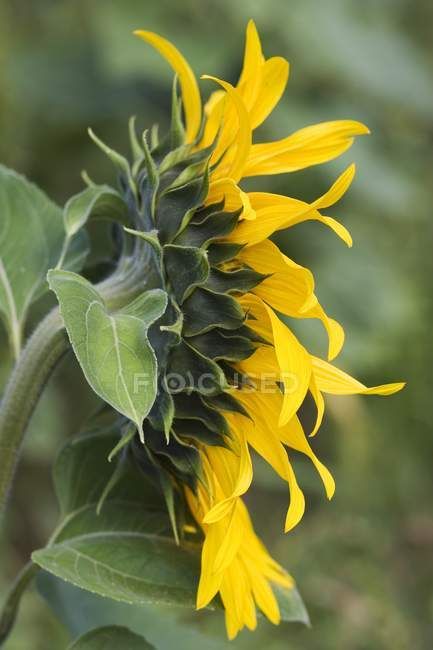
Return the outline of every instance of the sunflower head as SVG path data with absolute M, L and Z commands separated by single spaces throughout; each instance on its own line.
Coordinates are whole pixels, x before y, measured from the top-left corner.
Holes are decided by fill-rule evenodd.
M 254 143 L 253 131 L 266 119 L 281 98 L 288 79 L 289 65 L 282 57 L 265 58 L 254 23 L 248 23 L 243 68 L 236 86 L 215 77 L 206 76 L 216 87 L 203 107 L 195 75 L 179 51 L 169 41 L 149 31 L 135 33 L 158 50 L 174 70 L 171 126 L 162 138 L 156 127 L 138 137 L 133 119 L 129 131 L 133 156 L 130 162 L 91 135 L 117 166 L 123 203 L 127 208 L 120 236 L 117 231 L 119 283 L 132 276 L 144 294 L 121 312 L 136 319 L 146 307 L 147 339 L 155 370 L 155 396 L 143 417 L 126 431 L 123 444 L 143 472 L 155 474 L 162 486 L 177 539 L 194 530 L 202 545 L 202 565 L 196 605 L 203 608 L 219 593 L 226 611 L 227 628 L 230 639 L 243 627 L 256 627 L 256 605 L 275 624 L 281 619 L 275 588 L 290 589 L 294 581 L 271 557 L 255 534 L 243 497 L 253 479 L 250 449 L 262 456 L 288 486 L 289 502 L 284 527 L 287 532 L 301 520 L 306 502 L 290 462 L 293 451 L 306 456 L 315 466 L 329 499 L 336 488 L 330 472 L 318 459 L 304 431 L 298 412 L 310 393 L 318 411 L 311 436 L 318 431 L 325 412 L 324 394 L 392 394 L 403 384 L 390 384 L 369 388 L 330 363 L 339 353 L 345 340 L 342 326 L 328 315 L 316 296 L 313 274 L 283 254 L 269 238 L 274 233 L 310 219 L 325 225 L 350 247 L 351 236 L 342 224 L 322 212 L 336 203 L 350 186 L 356 168 L 351 164 L 322 196 L 309 204 L 300 198 L 243 190 L 242 179 L 259 175 L 287 173 L 331 160 L 349 149 L 355 137 L 369 132 L 363 124 L 347 119 L 308 126 L 274 142 Z M 312 356 L 278 315 L 294 319 L 318 319 L 329 335 L 326 359 Z M 121 399 L 117 408 L 125 415 L 128 411 Z

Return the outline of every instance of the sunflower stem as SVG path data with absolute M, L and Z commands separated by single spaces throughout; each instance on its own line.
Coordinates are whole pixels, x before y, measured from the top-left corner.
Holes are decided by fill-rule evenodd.
M 18 462 L 22 445 L 27 427 L 43 389 L 56 365 L 70 347 L 59 310 L 57 306 L 41 321 L 29 339 L 15 365 L 8 382 L 0 406 L 0 517 L 3 515 Z M 108 308 L 112 310 L 121 308 L 131 300 L 142 287 L 142 280 L 134 273 L 124 275 L 117 273 L 95 287 L 104 299 Z
M 53 368 L 68 348 L 68 342 L 59 311 L 57 307 L 43 319 L 28 341 L 15 365 L 1 403 L 0 414 L 0 515 L 4 511 L 10 488 L 15 472 L 25 431 L 41 392 Z
M 23 594 L 38 572 L 41 569 L 30 560 L 21 570 L 15 579 L 4 602 L 0 614 L 0 646 L 4 643 L 10 634 L 16 618 L 20 601 Z

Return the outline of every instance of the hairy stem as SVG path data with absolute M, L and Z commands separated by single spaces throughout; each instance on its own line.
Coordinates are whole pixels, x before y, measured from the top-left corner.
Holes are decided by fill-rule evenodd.
M 41 391 L 54 366 L 68 348 L 68 342 L 58 308 L 48 314 L 33 333 L 19 358 L 12 373 L 1 403 L 0 416 L 0 514 L 3 512 L 16 467 L 25 430 L 38 400 Z
M 4 643 L 9 635 L 17 615 L 19 605 L 22 595 L 39 570 L 39 567 L 30 560 L 22 569 L 16 578 L 10 589 L 2 608 L 0 615 L 0 646 Z
M 40 323 L 28 341 L 17 361 L 11 375 L 0 406 L 0 516 L 3 514 L 17 465 L 22 444 L 29 421 L 43 388 L 57 363 L 70 346 L 58 308 L 54 308 Z M 128 268 L 114 274 L 96 287 L 104 299 L 108 308 L 113 310 L 121 308 L 143 289 L 142 271 L 131 263 Z

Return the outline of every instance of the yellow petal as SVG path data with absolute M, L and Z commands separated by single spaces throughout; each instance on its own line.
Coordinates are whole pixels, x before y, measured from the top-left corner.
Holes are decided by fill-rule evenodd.
M 217 554 L 221 544 L 223 536 L 223 532 L 220 526 L 210 526 L 205 532 L 205 538 L 203 543 L 201 559 L 201 571 L 199 584 L 197 593 L 196 608 L 200 609 L 207 606 L 214 597 L 220 588 L 223 577 L 222 573 L 213 571 L 214 560 Z
M 279 426 L 286 424 L 294 415 L 302 403 L 308 390 L 311 372 L 311 362 L 309 354 L 292 333 L 275 314 L 271 308 L 266 306 L 267 311 L 271 322 L 273 333 L 275 350 L 282 375 L 284 387 L 284 393 L 283 404 L 279 420 Z
M 324 399 L 322 394 L 318 388 L 315 378 L 314 372 L 312 372 L 310 379 L 310 391 L 312 396 L 315 403 L 317 412 L 315 425 L 310 435 L 311 436 L 315 435 L 319 429 L 323 420 L 325 410 L 325 406 Z
M 349 188 L 354 178 L 356 170 L 355 164 L 351 164 L 338 178 L 327 192 L 312 203 L 312 206 L 318 209 L 323 209 L 331 206 L 338 202 L 347 191 Z
M 289 197 L 270 193 L 254 192 L 248 193 L 251 205 L 256 214 L 254 224 L 242 221 L 230 236 L 230 241 L 237 243 L 242 243 L 248 246 L 256 244 L 266 239 L 276 231 L 287 228 L 308 220 L 316 220 L 331 228 L 350 248 L 352 244 L 352 239 L 346 228 L 334 219 L 320 213 L 318 207 L 329 207 L 334 202 L 340 199 L 349 186 L 354 174 L 354 166 L 350 167 L 342 173 L 328 191 L 311 204 Z
M 349 120 L 338 120 L 314 125 L 301 129 L 284 139 L 273 142 L 253 145 L 244 173 L 245 177 L 266 174 L 286 173 L 328 161 L 340 155 L 352 145 L 354 136 L 369 133 L 368 127 L 358 122 Z
M 261 575 L 259 574 L 254 576 L 253 587 L 253 594 L 258 606 L 266 617 L 274 624 L 279 625 L 281 618 L 278 603 L 272 590 L 267 580 Z
M 233 468 L 238 476 L 233 477 L 233 484 L 226 493 L 226 497 L 220 501 L 210 509 L 203 519 L 203 523 L 208 524 L 215 523 L 230 513 L 234 501 L 237 497 L 246 492 L 251 484 L 253 475 L 251 459 L 249 453 L 248 447 L 245 440 L 243 444 L 238 461 L 238 467 Z
M 254 423 L 254 427 L 249 428 L 247 434 L 249 444 L 254 448 L 256 452 L 265 459 L 284 481 L 288 481 L 288 461 L 287 454 L 277 435 L 278 429 L 277 424 L 282 404 L 282 397 L 280 393 L 280 400 L 275 400 L 273 394 L 266 394 L 259 391 L 251 392 L 250 391 L 237 391 L 236 397 L 244 406 L 253 419 Z
M 288 479 L 290 494 L 290 503 L 285 522 L 285 532 L 287 533 L 297 525 L 302 518 L 305 510 L 305 497 L 297 482 L 296 477 L 290 462 L 289 463 L 289 470 Z
M 238 85 L 240 85 L 250 78 L 255 75 L 260 66 L 264 61 L 260 40 L 256 26 L 253 20 L 251 19 L 247 23 L 244 57 L 243 66 L 240 78 L 239 79 Z
M 262 75 L 262 69 L 264 61 L 260 40 L 254 21 L 250 20 L 247 26 L 243 68 L 237 86 L 240 95 L 248 111 L 252 109 L 255 103 L 261 85 Z
M 250 192 L 248 195 L 250 203 L 256 214 L 256 219 L 253 224 L 248 222 L 241 222 L 228 239 L 235 243 L 241 243 L 250 246 L 259 243 L 267 238 L 274 232 L 291 226 L 297 223 L 296 219 L 308 218 L 307 216 L 312 210 L 310 205 L 302 201 L 288 197 L 266 193 L 256 193 Z
M 166 39 L 153 32 L 142 30 L 137 30 L 133 33 L 138 36 L 151 45 L 165 58 L 178 76 L 180 82 L 186 122 L 186 136 L 187 142 L 192 142 L 197 135 L 200 128 L 202 116 L 202 110 L 200 93 L 194 73 L 188 63 L 175 46 Z
M 225 81 L 205 74 L 202 78 L 212 80 L 221 85 L 232 102 L 237 114 L 238 122 L 238 129 L 234 147 L 234 152 L 229 164 L 228 169 L 224 169 L 224 176 L 232 179 L 237 182 L 241 179 L 246 162 L 250 153 L 252 139 L 250 123 L 247 111 L 241 97 L 238 92 L 232 85 Z M 224 167 L 224 161 L 220 164 Z
M 312 356 L 312 366 L 314 375 L 318 389 L 323 392 L 338 395 L 361 394 L 375 394 L 385 396 L 390 395 L 399 391 L 405 386 L 405 382 L 392 383 L 371 387 L 367 387 L 360 382 L 341 370 L 323 360 L 316 357 Z
M 322 322 L 327 332 L 329 344 L 328 345 L 328 360 L 332 360 L 338 355 L 342 348 L 345 340 L 345 335 L 343 327 L 335 320 L 327 316 L 321 305 L 318 302 L 316 305 L 309 309 L 303 311 L 302 317 L 307 318 L 317 318 Z
M 280 414 L 279 427 L 289 421 L 299 408 L 307 393 L 311 374 L 311 359 L 308 353 L 289 329 L 276 315 L 271 308 L 260 299 L 252 294 L 246 294 L 238 300 L 243 307 L 253 318 L 248 320 L 248 325 L 267 340 L 273 342 L 280 373 L 280 379 L 284 386 L 283 406 Z
M 206 116 L 203 135 L 199 147 L 200 149 L 208 147 L 212 144 L 217 136 L 222 124 L 226 107 L 226 94 L 222 89 L 218 89 L 211 94 L 204 108 L 205 118 Z M 211 157 L 212 162 L 217 162 L 219 155 Z
M 216 502 L 203 518 L 203 523 L 208 524 L 215 523 L 230 513 L 235 499 L 246 492 L 251 484 L 253 475 L 251 458 L 248 450 L 246 431 L 251 422 L 246 417 L 236 413 L 224 413 L 235 441 L 236 450 L 219 447 L 209 447 L 206 451 L 206 455 L 215 478 L 221 487 L 222 491 L 222 498 L 217 497 Z
M 229 178 L 224 178 L 217 180 L 211 180 L 209 190 L 206 200 L 206 204 L 209 205 L 213 203 L 217 203 L 224 200 L 224 210 L 232 212 L 242 209 L 243 210 L 240 217 L 242 219 L 254 220 L 256 217 L 255 211 L 253 210 L 247 193 L 243 192 L 235 182 L 235 181 Z
M 268 392 L 263 392 L 259 390 L 252 392 L 239 390 L 236 396 L 250 414 L 254 421 L 255 427 L 250 429 L 247 434 L 249 444 L 269 463 L 282 479 L 288 483 L 290 495 L 289 506 L 286 517 L 285 528 L 286 532 L 298 524 L 303 515 L 305 508 L 305 501 L 304 496 L 298 484 L 286 451 L 280 441 L 280 431 L 278 423 L 283 406 L 284 398 L 275 384 L 273 390 Z
M 237 498 L 233 503 L 232 511 L 226 519 L 220 523 L 224 531 L 224 536 L 214 560 L 213 570 L 216 572 L 223 571 L 229 567 L 238 552 L 242 542 L 243 528 L 240 524 L 239 519 L 237 516 L 239 503 L 241 502 Z
M 328 499 L 331 499 L 335 491 L 335 482 L 329 471 L 317 457 L 314 453 L 306 437 L 301 424 L 296 415 L 287 425 L 280 430 L 280 434 L 282 442 L 305 455 L 311 460 L 319 474 L 323 482 Z
M 244 248 L 238 255 L 239 259 L 260 273 L 271 276 L 264 280 L 251 291 L 271 306 L 285 314 L 292 316 L 298 316 L 301 311 L 313 303 L 313 306 L 317 301 L 313 295 L 314 289 L 314 280 L 311 272 L 307 269 L 298 265 L 287 257 L 270 240 L 265 240 L 256 245 Z
M 237 257 L 259 272 L 272 275 L 254 288 L 252 292 L 273 308 L 291 317 L 298 318 L 313 318 L 321 320 L 328 335 L 328 359 L 332 360 L 339 354 L 344 343 L 345 335 L 342 326 L 335 320 L 329 317 L 319 303 L 313 291 L 314 287 L 314 280 L 311 273 L 306 269 L 297 265 L 282 254 L 272 242 L 268 240 L 256 245 L 244 248 Z
M 287 84 L 289 73 L 289 64 L 283 57 L 274 57 L 269 59 L 263 64 L 261 72 L 261 83 L 257 93 L 257 96 L 253 106 L 250 111 L 250 117 L 251 125 L 253 129 L 257 128 L 268 116 L 279 102 Z
M 338 237 L 344 241 L 349 248 L 352 247 L 353 241 L 351 236 L 348 230 L 339 222 L 333 218 L 328 216 L 324 216 L 319 213 L 319 217 L 316 219 L 328 227 L 333 230 Z M 315 217 L 307 217 L 310 218 L 317 218 Z

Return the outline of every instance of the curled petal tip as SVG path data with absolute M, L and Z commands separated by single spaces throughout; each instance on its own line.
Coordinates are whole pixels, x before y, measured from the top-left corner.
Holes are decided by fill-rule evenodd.
M 358 122 L 354 121 L 353 123 L 356 128 L 354 135 L 367 135 L 371 134 L 371 132 L 369 128 L 364 124 L 362 122 Z

